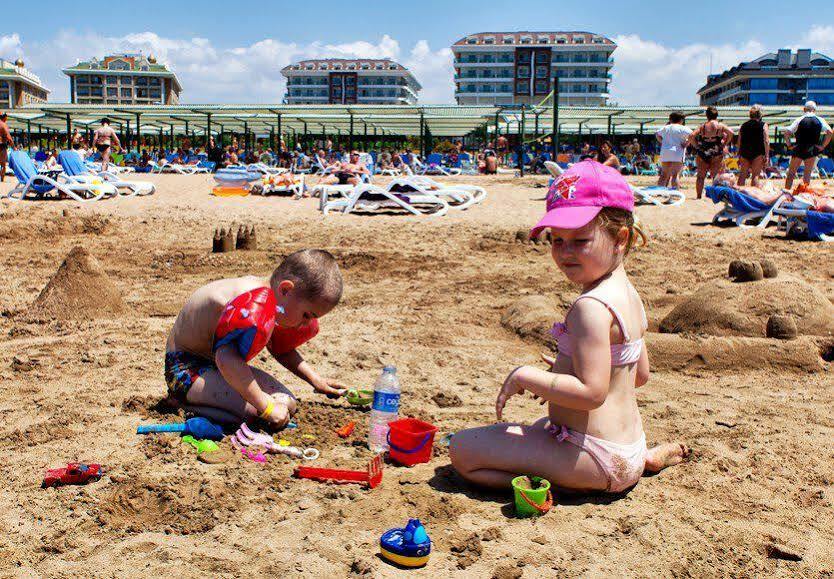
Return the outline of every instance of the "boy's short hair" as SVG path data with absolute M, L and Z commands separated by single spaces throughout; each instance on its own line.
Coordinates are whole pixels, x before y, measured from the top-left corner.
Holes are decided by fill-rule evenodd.
M 684 121 L 685 117 L 683 113 L 679 111 L 675 111 L 670 114 L 669 119 L 671 123 L 681 123 Z
M 340 301 L 343 290 L 343 279 L 336 260 L 332 254 L 324 250 L 314 249 L 305 249 L 293 253 L 287 256 L 274 271 L 270 279 L 270 285 L 274 287 L 283 280 L 288 280 L 293 282 L 306 298 L 311 299 L 322 298 L 334 304 Z

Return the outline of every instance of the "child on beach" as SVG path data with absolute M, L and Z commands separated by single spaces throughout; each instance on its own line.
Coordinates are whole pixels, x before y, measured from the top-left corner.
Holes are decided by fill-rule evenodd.
M 509 398 L 528 392 L 548 406 L 548 416 L 532 424 L 502 423 L 458 432 L 451 441 L 450 455 L 453 466 L 467 480 L 487 487 L 506 488 L 517 475 L 538 475 L 550 481 L 555 486 L 567 490 L 621 492 L 635 485 L 645 471 L 656 472 L 685 460 L 690 450 L 682 444 L 664 444 L 648 450 L 634 390 L 649 379 L 649 362 L 643 336 L 648 327 L 641 299 L 625 273 L 623 262 L 638 236 L 645 243 L 645 236 L 633 220 L 633 193 L 621 175 L 615 170 L 588 159 L 571 167 L 553 183 L 548 194 L 547 213 L 530 233 L 534 237 L 547 227 L 551 231 L 553 260 L 568 279 L 582 288 L 582 293 L 569 310 L 564 324 L 555 324 L 553 331 L 560 349 L 549 371 L 526 365 L 512 371 L 502 385 L 496 401 L 496 414 L 500 421 Z
M 312 386 L 318 392 L 332 396 L 344 394 L 344 388 L 334 381 L 322 378 L 295 349 L 318 334 L 318 319 L 331 311 L 339 302 L 342 294 L 342 277 L 334 257 L 326 251 L 308 249 L 296 252 L 286 257 L 268 279 L 251 276 L 215 281 L 200 288 L 189 297 L 175 321 L 166 345 L 165 376 L 170 398 L 198 414 L 222 423 L 235 424 L 257 416 L 276 428 L 284 427 L 296 410 L 295 398 L 289 390 L 268 373 L 247 365 L 265 346 L 279 363 Z

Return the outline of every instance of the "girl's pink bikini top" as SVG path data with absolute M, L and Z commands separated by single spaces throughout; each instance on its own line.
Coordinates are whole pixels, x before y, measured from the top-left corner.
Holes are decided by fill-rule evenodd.
M 624 339 L 624 343 L 610 345 L 612 367 L 632 365 L 638 362 L 644 345 L 643 337 L 631 342 L 627 329 L 619 312 L 610 304 L 601 298 L 590 294 L 583 294 L 577 298 L 571 308 L 581 299 L 593 299 L 601 303 L 612 313 L 620 328 Z M 573 352 L 572 336 L 568 333 L 566 323 L 555 323 L 550 333 L 557 340 L 559 353 L 566 356 L 571 356 Z M 641 310 L 644 330 L 648 327 L 645 311 L 641 302 Z

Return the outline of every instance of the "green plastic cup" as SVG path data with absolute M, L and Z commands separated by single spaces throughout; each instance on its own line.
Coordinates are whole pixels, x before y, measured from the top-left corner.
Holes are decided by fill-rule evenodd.
M 550 491 L 550 482 L 543 478 L 531 476 L 520 476 L 512 479 L 512 484 L 514 492 L 515 506 L 517 516 L 522 517 L 540 516 L 548 512 L 552 505 L 552 495 Z M 528 488 L 531 481 L 536 488 Z

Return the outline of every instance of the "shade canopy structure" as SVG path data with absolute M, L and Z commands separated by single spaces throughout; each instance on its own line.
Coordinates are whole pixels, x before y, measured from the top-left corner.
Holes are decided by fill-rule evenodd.
M 652 134 L 667 124 L 670 113 L 677 111 L 685 115 L 685 124 L 694 127 L 704 122 L 706 107 L 694 105 L 679 106 L 648 106 L 558 107 L 559 132 L 563 134 L 612 135 L 629 135 Z M 524 134 L 531 139 L 534 135 L 536 118 L 539 126 L 538 135 L 549 135 L 552 130 L 554 115 L 552 105 L 546 101 L 539 105 L 524 108 L 505 107 L 501 110 L 499 130 L 502 134 Z M 763 120 L 773 128 L 785 128 L 803 113 L 801 106 L 764 106 L 762 110 Z M 750 106 L 737 107 L 718 107 L 720 121 L 735 129 L 749 119 Z M 820 107 L 816 113 L 823 118 L 834 119 L 834 107 Z
M 627 135 L 652 134 L 666 123 L 670 112 L 681 111 L 686 117 L 686 123 L 693 126 L 705 121 L 705 106 L 656 106 L 552 107 L 552 95 L 539 104 L 530 106 L 488 105 L 299 105 L 188 104 L 155 106 L 88 105 L 53 103 L 29 104 L 9 112 L 9 124 L 12 130 L 62 133 L 95 128 L 103 117 L 109 118 L 114 126 L 133 135 L 176 135 L 205 136 L 223 131 L 259 135 L 324 135 L 397 137 L 397 138 L 430 136 L 434 138 L 461 137 L 481 130 L 485 134 L 522 135 L 524 140 L 545 137 L 552 133 L 594 135 Z M 786 126 L 802 113 L 801 107 L 791 106 L 763 106 L 763 117 L 773 128 Z M 749 107 L 719 107 L 720 120 L 734 128 L 749 118 Z M 834 107 L 821 107 L 817 114 L 830 119 L 834 118 Z M 558 132 L 553 121 L 554 115 L 558 120 Z
M 420 136 L 425 129 L 435 137 L 448 137 L 465 135 L 485 125 L 499 109 L 491 106 L 417 105 L 222 105 L 115 106 L 44 103 L 37 105 L 29 105 L 9 112 L 10 127 L 21 131 L 35 125 L 54 131 L 65 132 L 68 125 L 82 129 L 96 126 L 103 117 L 109 118 L 114 125 L 129 125 L 134 135 L 138 124 L 140 134 L 155 134 L 161 130 L 179 135 L 188 134 L 204 135 L 218 132 L 221 126 L 225 132 L 250 132 L 258 134 L 268 134 L 272 131 L 297 134 L 360 135 Z

